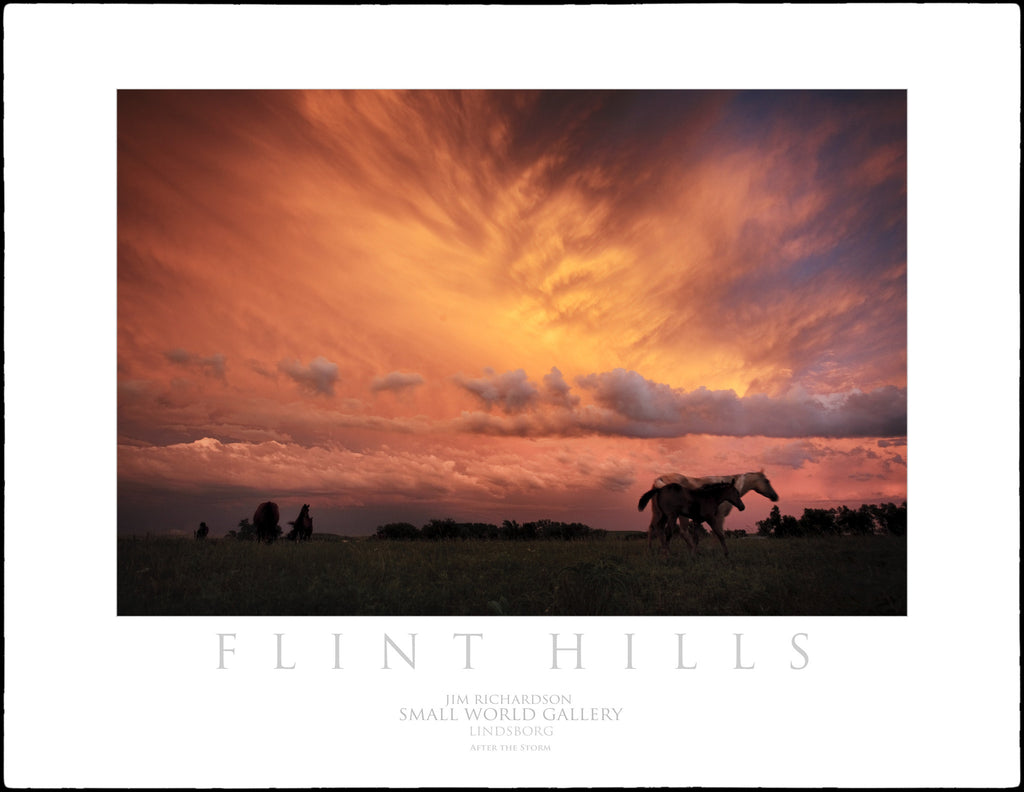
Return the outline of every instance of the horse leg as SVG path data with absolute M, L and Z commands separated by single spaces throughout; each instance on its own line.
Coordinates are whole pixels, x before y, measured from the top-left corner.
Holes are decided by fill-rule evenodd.
M 695 556 L 699 550 L 699 543 L 702 531 L 700 521 L 692 519 L 687 519 L 686 524 L 686 534 L 690 542 L 691 550 Z
M 665 519 L 663 515 L 652 513 L 651 521 L 648 527 L 647 536 L 647 543 L 648 551 L 652 550 L 652 542 L 656 536 L 663 542 Z
M 691 557 L 696 556 L 697 548 L 692 529 L 692 521 L 686 518 L 680 517 L 679 524 L 680 532 L 690 551 Z
M 668 521 L 666 516 L 660 508 L 658 504 L 658 497 L 653 497 L 650 502 L 651 510 L 651 528 L 648 537 L 648 547 L 650 547 L 652 535 L 664 529 L 668 528 Z M 663 533 L 661 537 L 663 544 L 664 542 Z
M 710 523 L 710 525 L 714 534 L 722 546 L 726 559 L 729 555 L 729 552 L 726 543 L 723 527 L 724 523 L 724 517 L 721 515 L 716 515 L 714 519 Z

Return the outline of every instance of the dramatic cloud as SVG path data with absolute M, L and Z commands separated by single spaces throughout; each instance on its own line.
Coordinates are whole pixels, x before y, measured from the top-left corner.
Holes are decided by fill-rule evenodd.
M 634 421 L 660 423 L 678 422 L 680 417 L 681 395 L 668 386 L 652 382 L 634 372 L 618 369 L 609 373 L 581 376 L 576 380 L 580 386 L 593 392 L 598 403 L 626 418 Z
M 577 379 L 580 386 L 593 392 L 598 404 L 629 420 L 643 436 L 671 436 L 691 433 L 725 435 L 757 435 L 769 437 L 872 437 L 901 435 L 906 433 L 906 390 L 889 386 L 866 394 L 858 391 L 818 396 L 797 393 L 778 398 L 772 398 L 761 394 L 741 398 L 733 391 L 712 391 L 702 388 L 688 392 L 650 381 L 636 373 L 619 369 L 612 372 L 584 376 Z
M 537 403 L 540 394 L 536 386 L 529 381 L 524 370 L 509 371 L 499 375 L 492 368 L 485 368 L 485 377 L 472 379 L 459 376 L 454 380 L 463 388 L 478 397 L 489 409 L 497 405 L 507 414 L 522 412 Z
M 579 397 L 570 393 L 571 388 L 565 381 L 561 371 L 557 367 L 552 367 L 551 371 L 543 377 L 545 399 L 550 403 L 567 408 L 571 408 L 577 405 L 580 401 Z

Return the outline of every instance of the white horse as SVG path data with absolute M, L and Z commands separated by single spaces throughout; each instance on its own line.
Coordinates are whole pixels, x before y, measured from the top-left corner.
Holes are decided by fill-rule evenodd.
M 690 477 L 677 473 L 664 474 L 655 479 L 652 485 L 652 490 L 671 484 L 678 484 L 689 489 L 697 489 L 708 484 L 731 482 L 741 496 L 752 490 L 775 502 L 780 499 L 763 471 L 717 476 Z M 725 518 L 732 509 L 732 504 L 724 500 L 718 507 L 715 518 L 708 523 L 721 545 L 727 558 L 728 554 L 723 527 Z M 652 526 L 659 524 L 664 517 L 655 498 L 652 502 Z M 696 540 L 697 536 L 696 529 L 700 525 L 688 520 L 690 530 Z M 673 531 L 673 526 L 670 522 L 664 529 L 669 532 Z M 649 528 L 648 541 L 649 546 L 652 538 Z

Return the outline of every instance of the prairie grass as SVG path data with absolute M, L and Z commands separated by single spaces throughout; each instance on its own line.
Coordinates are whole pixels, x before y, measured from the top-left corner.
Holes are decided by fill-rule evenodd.
M 906 615 L 906 538 L 888 536 L 859 536 L 768 539 L 749 537 L 730 540 L 728 560 L 713 540 L 702 542 L 695 558 L 680 543 L 667 558 L 647 550 L 646 542 L 610 536 L 603 539 L 579 541 L 383 541 L 368 539 L 265 544 L 224 539 L 197 541 L 166 537 L 118 539 L 118 615 L 512 615 L 746 615 Z

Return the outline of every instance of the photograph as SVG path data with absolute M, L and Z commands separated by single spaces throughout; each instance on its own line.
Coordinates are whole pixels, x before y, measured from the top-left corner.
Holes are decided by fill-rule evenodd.
M 118 615 L 905 615 L 907 523 L 907 99 L 905 91 L 480 90 L 224 91 L 125 90 L 117 92 Z
M 11 4 L 4 7 L 5 345 L 4 783 L 9 789 L 614 788 L 1015 788 L 1020 784 L 1019 475 L 1020 7 L 1012 5 L 242 6 Z

